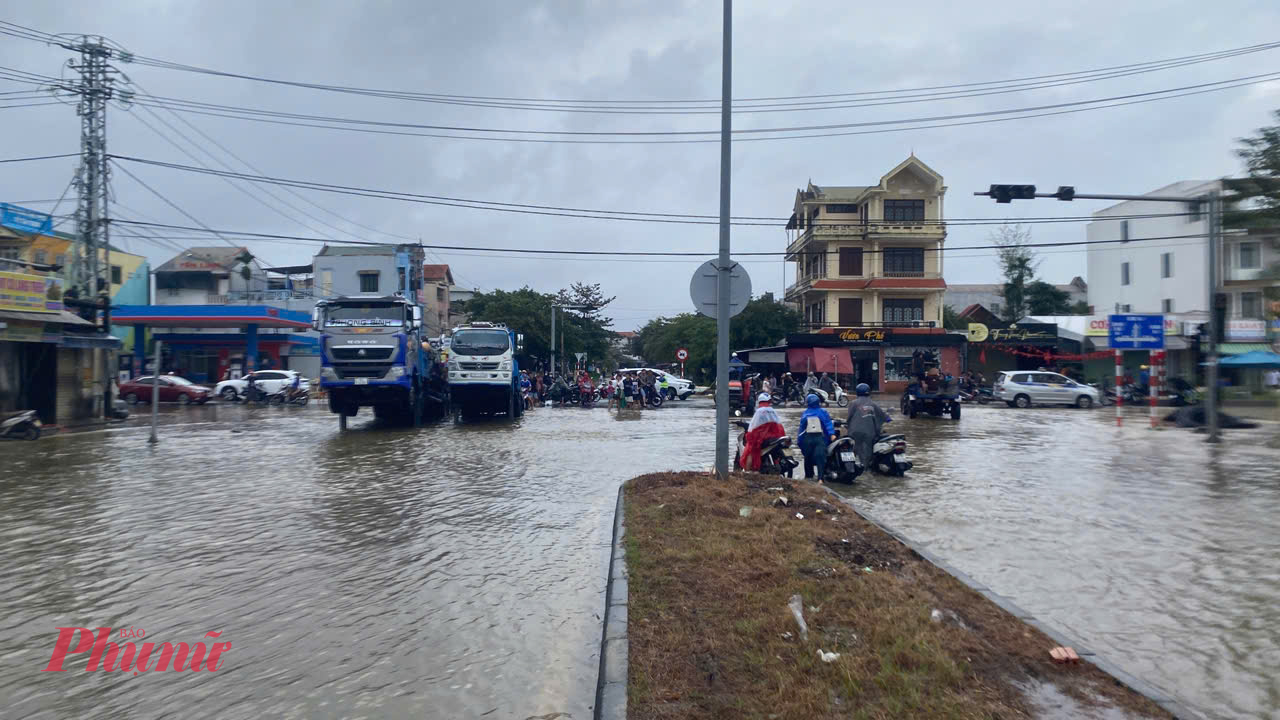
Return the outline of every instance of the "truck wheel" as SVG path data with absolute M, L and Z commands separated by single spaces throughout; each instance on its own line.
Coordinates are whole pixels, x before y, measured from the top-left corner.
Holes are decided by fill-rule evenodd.
M 961 416 L 961 404 L 958 402 L 952 402 L 950 410 L 950 415 L 951 419 L 955 420 L 959 420 Z
M 514 419 L 516 416 L 516 412 L 515 393 L 510 389 L 506 390 L 507 406 L 507 413 L 508 417 Z

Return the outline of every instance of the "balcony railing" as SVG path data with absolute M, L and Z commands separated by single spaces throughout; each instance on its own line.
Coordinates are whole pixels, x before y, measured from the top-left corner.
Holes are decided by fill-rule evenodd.
M 865 321 L 852 325 L 847 323 L 829 322 L 802 322 L 801 327 L 812 332 L 825 328 L 935 328 L 939 325 L 934 321 L 916 320 L 918 321 Z
M 882 277 L 887 278 L 924 278 L 928 276 L 924 270 L 915 271 L 909 271 L 887 270 L 882 273 Z M 931 275 L 937 275 L 937 273 L 931 273 Z
M 225 296 L 226 302 L 234 303 L 253 302 L 263 302 L 282 301 L 294 299 L 308 299 L 313 297 L 313 291 L 297 289 L 292 290 L 282 289 L 275 289 L 271 290 L 247 291 L 231 291 Z
M 815 272 L 802 277 L 795 283 L 787 287 L 784 293 L 784 297 L 790 297 L 811 288 L 816 281 L 827 278 L 826 266 L 824 262 L 819 264 L 819 269 Z

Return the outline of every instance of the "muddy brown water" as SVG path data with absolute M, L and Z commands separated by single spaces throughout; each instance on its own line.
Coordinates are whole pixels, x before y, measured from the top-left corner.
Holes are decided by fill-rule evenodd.
M 12 717 L 460 717 L 525 718 L 563 713 L 580 720 L 591 716 L 612 514 L 619 482 L 647 471 L 706 468 L 712 458 L 712 407 L 697 400 L 619 420 L 604 409 L 540 409 L 516 423 L 440 424 L 419 429 L 389 428 L 359 418 L 344 435 L 324 408 L 164 407 L 160 445 L 149 448 L 140 418 L 121 430 L 0 445 L 0 704 Z M 918 466 L 905 481 L 873 477 L 847 492 L 862 505 L 1037 615 L 1072 632 L 1131 672 L 1217 717 L 1257 717 L 1280 712 L 1280 544 L 1277 451 L 1235 442 L 1212 454 L 1189 433 L 1126 428 L 1118 437 L 1104 412 L 975 408 L 960 420 L 899 420 Z M 195 642 L 214 629 L 233 645 L 218 673 L 85 673 L 86 655 L 71 655 L 62 673 L 45 672 L 60 627 L 145 628 L 147 641 Z

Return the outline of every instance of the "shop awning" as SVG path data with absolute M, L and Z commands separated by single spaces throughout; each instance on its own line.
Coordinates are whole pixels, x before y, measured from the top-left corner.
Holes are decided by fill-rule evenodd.
M 63 335 L 58 344 L 63 347 L 85 349 L 104 349 L 109 350 L 120 349 L 123 344 L 120 339 L 111 335 L 99 335 L 77 334 L 68 333 Z
M 789 348 L 786 353 L 789 370 L 792 372 L 800 372 L 805 373 L 814 371 L 816 367 L 816 361 L 814 357 L 814 348 Z
M 815 368 L 818 372 L 839 373 L 851 373 L 853 369 L 849 350 L 845 348 L 814 348 L 814 354 L 816 363 Z
M 0 315 L 0 320 L 10 320 L 43 323 L 59 323 L 65 325 L 88 327 L 95 327 L 93 323 L 65 310 L 54 313 L 18 311 L 12 310 L 1 310 Z
M 1252 352 L 1271 352 L 1271 346 L 1265 343 L 1222 343 L 1217 346 L 1220 355 L 1237 355 Z

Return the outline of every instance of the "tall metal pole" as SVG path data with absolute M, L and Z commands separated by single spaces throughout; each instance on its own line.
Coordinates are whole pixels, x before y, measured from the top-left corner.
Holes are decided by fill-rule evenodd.
M 551 327 L 550 364 L 552 377 L 556 371 L 555 355 L 556 347 L 556 306 L 552 304 L 551 311 Z
M 148 442 L 154 444 L 158 442 L 157 429 L 159 385 L 161 354 L 161 341 L 156 338 L 154 352 L 154 363 L 152 377 L 151 410 L 151 430 Z M 340 415 L 340 419 L 345 419 L 345 415 Z
M 1206 412 L 1207 442 L 1216 443 L 1220 442 L 1218 409 L 1219 361 L 1217 339 L 1221 330 L 1218 326 L 1216 307 L 1218 286 L 1219 245 L 1221 237 L 1221 196 L 1217 190 L 1210 192 L 1208 199 L 1209 209 L 1209 239 L 1207 273 L 1209 315 L 1208 354 L 1206 365 L 1206 377 L 1207 391 L 1204 399 Z
M 721 139 L 720 167 L 719 242 L 717 300 L 716 431 L 715 473 L 721 479 L 727 479 L 729 471 L 729 382 L 731 274 L 730 242 L 731 154 L 732 59 L 732 0 L 723 0 L 722 78 Z

